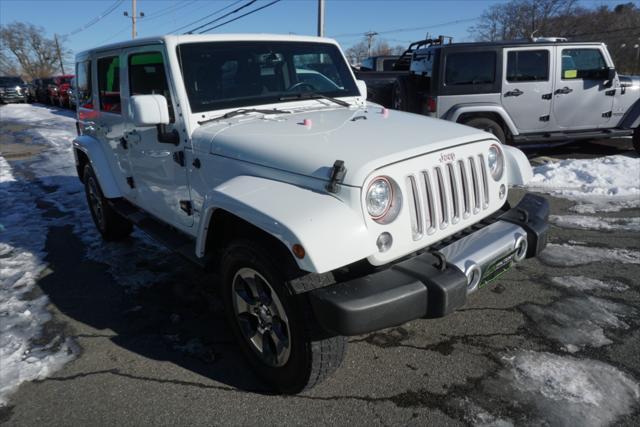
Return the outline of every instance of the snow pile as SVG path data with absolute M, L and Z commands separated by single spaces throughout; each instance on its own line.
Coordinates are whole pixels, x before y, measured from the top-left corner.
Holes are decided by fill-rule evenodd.
M 640 207 L 640 158 L 633 158 L 621 155 L 615 155 L 593 159 L 568 159 L 537 166 L 533 168 L 534 175 L 528 186 L 533 190 L 547 192 L 555 196 L 568 198 L 579 203 L 573 210 L 583 213 L 591 213 L 599 211 L 615 211 L 625 208 Z
M 551 282 L 558 287 L 572 289 L 579 291 L 585 291 L 598 290 L 607 291 L 622 292 L 630 288 L 626 285 L 618 281 L 612 281 L 606 282 L 596 279 L 583 276 L 565 276 L 561 277 L 555 277 L 551 278 Z
M 570 267 L 588 264 L 601 261 L 632 264 L 640 264 L 640 252 L 627 249 L 580 246 L 567 244 L 548 244 L 544 251 L 539 255 L 539 259 L 547 265 L 559 267 Z
M 552 215 L 548 218 L 552 223 L 563 228 L 596 230 L 601 231 L 613 231 L 617 230 L 630 231 L 640 231 L 640 218 L 636 217 L 630 217 L 626 218 L 620 217 L 601 217 L 574 215 L 566 215 L 564 216 Z
M 34 344 L 35 340 L 42 340 L 43 325 L 50 320 L 51 316 L 47 310 L 48 299 L 45 295 L 33 297 L 36 280 L 46 266 L 42 260 L 45 254 L 43 250 L 46 237 L 46 224 L 35 205 L 29 186 L 15 179 L 8 163 L 0 156 L 0 356 L 1 365 L 0 374 L 0 406 L 5 405 L 8 397 L 22 382 L 44 378 L 59 369 L 74 357 L 71 344 L 58 335 L 44 345 Z
M 577 296 L 563 299 L 546 306 L 542 306 L 535 304 L 527 304 L 522 307 L 522 311 L 535 323 L 535 327 L 545 336 L 562 344 L 565 350 L 573 353 L 584 347 L 599 347 L 613 343 L 605 334 L 605 329 L 621 329 L 626 330 L 630 327 L 622 318 L 637 314 L 636 310 L 621 304 L 608 301 L 604 299 L 591 296 Z

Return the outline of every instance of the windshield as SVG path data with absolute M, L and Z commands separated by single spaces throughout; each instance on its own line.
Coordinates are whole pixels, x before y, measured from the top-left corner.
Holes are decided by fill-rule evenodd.
M 62 77 L 58 78 L 59 85 L 66 84 L 70 84 L 72 78 L 70 77 Z
M 333 97 L 358 96 L 359 92 L 351 74 L 338 48 L 334 45 L 329 44 L 294 42 L 209 42 L 183 44 L 178 46 L 178 52 L 191 109 L 195 112 L 282 102 L 292 95 L 311 92 Z
M 23 85 L 25 84 L 20 77 L 0 77 L 0 85 Z

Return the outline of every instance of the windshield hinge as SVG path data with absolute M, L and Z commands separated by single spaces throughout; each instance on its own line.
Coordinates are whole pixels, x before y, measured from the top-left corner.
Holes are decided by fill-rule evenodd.
M 331 193 L 337 193 L 339 189 L 339 184 L 344 178 L 346 174 L 347 170 L 344 165 L 344 161 L 340 160 L 336 160 L 332 168 L 331 173 L 330 180 L 326 187 L 327 191 Z
M 177 151 L 173 153 L 173 158 L 174 162 L 178 164 L 183 167 L 185 166 L 185 160 L 184 151 Z

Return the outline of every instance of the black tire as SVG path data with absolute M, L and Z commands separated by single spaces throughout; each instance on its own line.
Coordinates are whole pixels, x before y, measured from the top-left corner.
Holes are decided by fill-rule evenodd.
M 85 190 L 87 201 L 91 215 L 96 226 L 105 241 L 118 241 L 127 237 L 131 234 L 133 227 L 131 222 L 121 216 L 113 209 L 104 196 L 100 187 L 99 183 L 91 166 L 87 164 L 84 169 L 83 179 L 85 186 Z
M 401 111 L 417 113 L 418 111 L 418 106 L 417 97 L 415 91 L 415 84 L 411 77 L 412 76 L 399 76 L 394 83 L 392 93 L 392 108 Z
M 490 133 L 497 137 L 502 144 L 506 144 L 507 142 L 505 132 L 501 126 L 495 121 L 489 118 L 483 117 L 476 117 L 465 120 L 461 123 L 479 129 L 483 130 Z
M 325 379 L 339 367 L 344 357 L 347 341 L 343 336 L 327 336 L 320 332 L 306 295 L 295 294 L 280 267 L 284 261 L 272 258 L 274 251 L 269 251 L 266 246 L 251 240 L 241 239 L 233 242 L 224 250 L 221 261 L 221 295 L 223 299 L 228 322 L 246 358 L 258 376 L 276 391 L 286 394 L 294 394 L 311 388 Z M 285 322 L 276 310 L 275 314 L 267 309 L 268 313 L 267 332 L 261 333 L 262 337 L 259 341 L 270 350 L 258 351 L 246 332 L 250 323 L 255 322 L 257 331 L 252 337 L 256 337 L 260 331 L 259 327 L 264 324 L 260 318 L 261 308 L 275 306 L 283 310 Z M 249 290 L 248 283 L 251 282 L 269 292 L 257 292 L 258 297 L 252 297 L 253 290 L 248 295 L 255 303 L 255 308 L 239 315 L 236 301 L 241 293 L 237 291 L 238 287 Z M 277 358 L 269 363 L 265 354 L 277 351 L 277 345 L 272 337 L 278 329 L 281 336 L 285 336 L 287 340 L 279 339 L 289 346 L 286 360 L 283 356 L 279 366 L 275 365 Z M 251 274 L 258 273 L 253 280 L 237 279 L 242 274 Z M 277 303 L 273 302 L 272 291 L 276 291 Z
M 636 153 L 640 155 L 640 127 L 639 127 L 634 130 L 633 139 L 632 137 L 633 144 L 634 150 L 635 148 Z

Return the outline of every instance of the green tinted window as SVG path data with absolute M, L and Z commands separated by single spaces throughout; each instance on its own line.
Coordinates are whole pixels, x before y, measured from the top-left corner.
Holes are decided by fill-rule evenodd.
M 159 52 L 145 52 L 130 55 L 128 60 L 129 88 L 130 95 L 142 95 L 155 94 L 162 95 L 166 98 L 169 109 L 170 118 L 173 122 L 173 111 L 170 92 L 167 81 L 162 54 Z
M 119 74 L 120 66 L 118 56 L 113 57 L 101 58 L 97 60 L 100 110 L 107 112 L 120 114 L 121 110 L 120 81 Z

